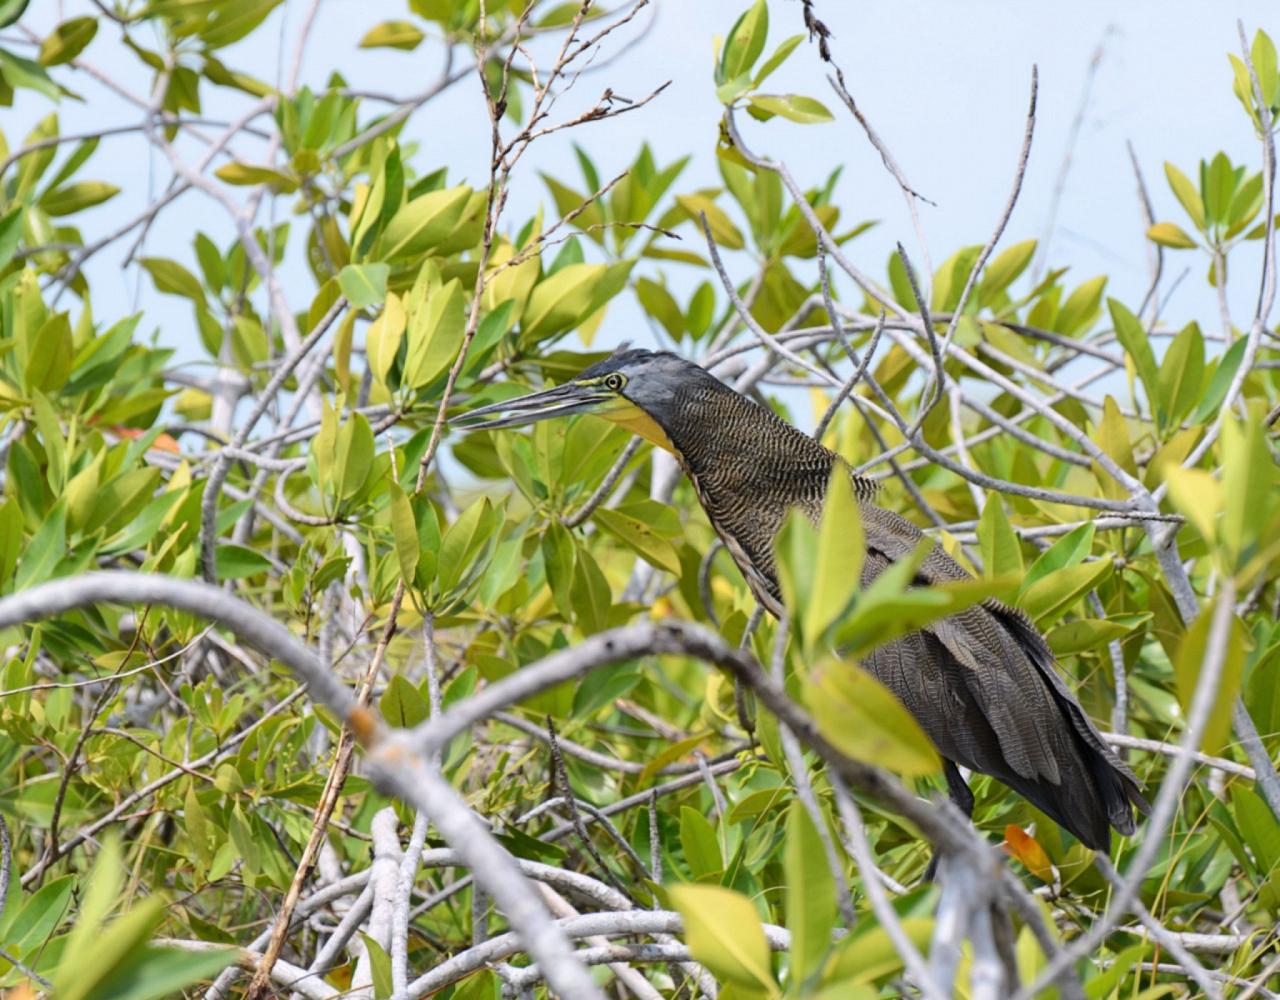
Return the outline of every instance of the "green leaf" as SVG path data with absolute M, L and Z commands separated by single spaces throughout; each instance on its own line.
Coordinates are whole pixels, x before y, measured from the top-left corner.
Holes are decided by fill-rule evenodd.
M 372 467 L 375 450 L 375 443 L 371 426 L 362 413 L 352 413 L 350 418 L 339 428 L 336 441 L 337 499 L 343 501 L 355 496 L 364 486 Z
M 724 870 L 724 862 L 714 827 L 701 813 L 687 806 L 682 806 L 680 814 L 680 841 L 685 858 L 696 880 L 719 874 Z
M 1160 365 L 1158 376 L 1158 384 L 1167 427 L 1176 427 L 1198 402 L 1204 371 L 1204 341 L 1197 323 L 1193 322 L 1187 325 L 1171 343 Z
M 149 896 L 106 925 L 101 926 L 106 910 L 99 902 L 110 902 L 118 882 L 112 882 L 99 862 L 87 880 L 91 886 L 96 878 L 101 878 L 112 887 L 109 894 L 104 893 L 94 905 L 83 907 L 75 929 L 63 953 L 63 957 L 53 977 L 53 993 L 68 1000 L 86 1000 L 91 997 L 112 995 L 104 990 L 106 982 L 118 978 L 131 982 L 130 968 L 143 951 L 145 943 L 164 917 L 166 901 L 161 894 Z M 123 863 L 117 850 L 113 859 L 117 864 Z
M 1082 562 L 1091 552 L 1095 532 L 1092 522 L 1085 522 L 1066 534 L 1041 554 L 1035 561 L 1027 572 L 1021 587 L 1023 593 L 1040 580 L 1059 570 Z
M 669 745 L 661 750 L 645 764 L 637 779 L 637 784 L 642 787 L 646 785 L 666 766 L 680 760 L 708 740 L 711 735 L 709 731 L 703 731 Z
M 1171 163 L 1165 162 L 1164 167 L 1166 176 L 1171 189 L 1198 230 L 1204 231 L 1206 227 L 1205 208 L 1199 192 L 1187 176 Z
M 360 935 L 366 947 L 373 981 L 375 1000 L 384 1000 L 392 996 L 394 989 L 390 956 L 378 941 L 361 930 Z
M 227 543 L 218 545 L 215 551 L 215 566 L 218 579 L 223 581 L 245 578 L 269 571 L 272 565 L 269 559 L 252 549 L 241 545 Z
M 379 711 L 386 722 L 391 726 L 399 728 L 412 728 L 425 720 L 428 714 L 428 706 L 420 691 L 401 674 L 394 674 L 389 681 L 379 701 Z
M 752 95 L 749 100 L 751 106 L 768 114 L 777 115 L 799 123 L 823 123 L 833 120 L 832 114 L 819 100 L 802 95 L 789 94 L 785 95 Z
M 1228 413 L 1221 429 L 1222 485 L 1225 504 L 1220 536 L 1226 551 L 1227 569 L 1239 577 L 1243 576 L 1247 564 L 1257 554 L 1260 545 L 1275 540 L 1263 537 L 1264 531 L 1271 525 L 1277 512 L 1277 481 L 1276 467 L 1267 442 L 1267 431 L 1263 421 L 1251 419 L 1241 422 Z
M 1207 542 L 1213 543 L 1217 534 L 1217 518 L 1225 504 L 1221 483 L 1210 473 L 1201 469 L 1186 469 L 1174 462 L 1165 467 L 1163 474 L 1168 490 L 1170 499 L 1176 511 L 1186 517 Z
M 1073 291 L 1059 311 L 1054 322 L 1054 329 L 1071 337 L 1087 330 L 1093 323 L 1099 311 L 1102 295 L 1108 279 L 1104 276 L 1099 276 L 1083 283 Z
M 200 305 L 205 305 L 205 292 L 198 279 L 187 269 L 173 260 L 162 258 L 142 258 L 139 262 L 150 275 L 158 291 L 185 297 Z
M 390 265 L 383 263 L 369 263 L 365 264 L 349 264 L 343 267 L 338 276 L 338 281 L 344 295 L 355 309 L 365 309 L 382 303 L 386 297 L 387 281 L 390 271 Z
M 1274 110 L 1280 90 L 1280 72 L 1277 67 L 1277 51 L 1274 43 L 1266 31 L 1259 29 L 1255 33 L 1251 47 L 1250 58 L 1257 76 L 1264 101 Z
M 49 512 L 19 558 L 15 590 L 20 591 L 49 580 L 66 550 L 66 504 L 64 499 L 60 499 Z
M 210 51 L 240 40 L 252 32 L 282 0 L 230 0 L 217 8 L 217 15 L 200 28 L 198 35 Z
M 1160 395 L 1156 361 L 1146 332 L 1138 318 L 1116 299 L 1108 298 L 1108 303 L 1117 338 L 1133 363 L 1138 376 L 1145 389 L 1149 405 L 1158 418 L 1160 409 Z
M 196 235 L 194 242 L 195 252 L 207 285 L 215 292 L 220 291 L 228 282 L 226 266 L 222 256 L 213 242 L 208 236 L 201 232 Z
M 1005 513 L 1002 502 L 998 495 L 988 494 L 977 529 L 984 572 L 990 576 L 1012 575 L 1022 579 L 1024 565 L 1019 540 Z
M 392 481 L 389 486 L 390 499 L 389 512 L 395 548 L 401 576 L 407 585 L 411 584 L 415 581 L 420 555 L 418 531 L 411 503 L 404 491 L 397 482 Z
M 401 297 L 389 292 L 383 309 L 366 331 L 366 358 L 371 373 L 378 382 L 385 385 L 402 343 L 407 323 L 405 308 Z
M 1042 627 L 1044 623 L 1054 620 L 1088 592 L 1096 587 L 1112 572 L 1111 560 L 1105 559 L 1068 566 L 1051 573 L 1024 590 L 1018 601 L 1019 607 Z
M 1200 746 L 1194 748 L 1213 754 L 1219 754 L 1230 745 L 1232 712 L 1241 683 L 1249 639 L 1240 620 L 1232 615 L 1218 688 Z M 1191 623 L 1179 644 L 1174 662 L 1174 672 L 1178 699 L 1184 714 L 1189 713 L 1194 694 L 1208 651 L 1208 640 L 1217 601 L 1205 604 L 1197 618 Z
M 1103 645 L 1111 641 L 1123 638 L 1132 633 L 1138 623 L 1114 620 L 1088 619 L 1084 618 L 1068 622 L 1055 628 L 1045 636 L 1053 652 L 1059 657 L 1077 654 Z M 1140 616 L 1143 621 L 1149 620 L 1150 616 L 1145 614 Z
M 30 0 L 0 0 L 0 28 L 7 27 L 18 20 L 24 12 Z
M 924 539 L 912 553 L 892 564 L 858 595 L 852 612 L 842 617 L 834 631 L 834 645 L 849 657 L 858 658 L 908 632 L 917 630 L 990 598 L 1007 599 L 1017 580 L 1001 577 L 961 580 L 922 587 L 915 586 L 916 573 L 932 546 L 932 540 Z
M 798 34 L 789 37 L 779 44 L 772 55 L 764 62 L 752 80 L 752 87 L 757 88 L 775 71 L 782 65 L 792 52 L 806 37 L 802 34 Z
M 1259 872 L 1265 877 L 1280 867 L 1280 824 L 1262 797 L 1246 784 L 1236 783 L 1231 786 L 1231 809 L 1241 835 L 1254 855 Z
M 611 535 L 618 539 L 655 567 L 679 575 L 681 571 L 679 555 L 671 543 L 657 534 L 651 526 L 636 518 L 615 510 L 598 507 L 592 514 L 592 519 Z
M 1160 222 L 1149 227 L 1146 232 L 1147 238 L 1162 246 L 1177 249 L 1194 249 L 1199 245 L 1180 227 L 1171 222 Z
M 27 388 L 51 394 L 56 393 L 64 387 L 70 374 L 73 357 L 73 342 L 69 318 L 66 313 L 59 313 L 52 316 L 42 324 L 31 344 L 24 370 L 24 383 Z
M 218 178 L 229 184 L 240 186 L 266 185 L 275 193 L 292 193 L 298 189 L 298 181 L 294 177 L 273 168 L 233 161 L 217 168 L 214 172 Z
M 760 919 L 750 901 L 741 894 L 719 886 L 703 885 L 674 885 L 668 890 L 672 903 L 683 919 L 686 939 L 692 958 L 705 965 L 716 977 L 746 988 L 762 989 L 771 997 L 779 996 L 779 989 L 772 975 L 769 948 Z
M 95 36 L 98 27 L 97 18 L 84 16 L 67 20 L 59 24 L 42 42 L 38 58 L 41 65 L 46 66 L 58 65 L 69 62 L 79 55 Z
M 447 529 L 439 546 L 439 565 L 440 582 L 443 590 L 450 591 L 460 582 L 467 571 L 471 556 L 478 551 L 494 530 L 494 511 L 491 503 L 486 497 L 474 503 L 459 515 Z
M 726 39 L 721 57 L 718 83 L 731 80 L 748 72 L 762 53 L 767 37 L 769 17 L 766 0 L 757 0 L 752 6 L 738 18 Z
M 26 213 L 24 207 L 17 206 L 0 218 L 0 269 L 6 268 L 16 252 L 22 233 L 22 223 L 23 217 Z
M 385 21 L 372 28 L 363 36 L 358 44 L 358 48 L 376 48 L 383 47 L 411 51 L 423 41 L 425 35 L 413 23 L 402 21 Z
M 649 279 L 641 278 L 636 281 L 633 287 L 637 299 L 647 314 L 661 325 L 672 340 L 678 340 L 684 331 L 684 315 L 675 299 L 665 286 Z
M 989 302 L 992 298 L 1005 290 L 1022 274 L 1032 261 L 1038 244 L 1036 240 L 1027 240 L 1009 247 L 989 262 L 984 271 L 980 291 L 982 301 Z
M 865 552 L 863 525 L 847 468 L 838 462 L 831 472 L 818 531 L 816 563 L 791 567 L 791 573 L 812 573 L 808 595 L 804 602 L 794 606 L 794 616 L 799 621 L 807 652 L 813 654 L 829 629 L 848 609 L 858 591 Z
M 708 196 L 700 194 L 683 194 L 676 196 L 676 201 L 698 228 L 701 229 L 701 217 L 705 215 L 707 225 L 715 242 L 719 247 L 727 249 L 742 249 L 746 244 L 741 232 L 729 218 L 727 214 Z
M 823 843 L 811 817 L 798 797 L 793 798 L 788 813 L 783 860 L 787 927 L 792 936 L 791 954 L 792 986 L 802 984 L 818 971 L 831 946 L 831 934 L 837 919 L 836 888 Z
M 903 961 L 895 945 L 882 926 L 867 921 L 861 923 L 856 931 L 843 939 L 837 946 L 824 972 L 823 982 L 850 988 L 860 984 L 873 982 L 898 973 L 903 967 Z M 933 929 L 933 921 L 931 917 L 914 916 L 905 918 L 900 922 L 908 938 L 923 952 L 928 949 Z
M 1209 224 L 1220 224 L 1226 221 L 1227 212 L 1237 183 L 1236 175 L 1230 161 L 1224 153 L 1218 152 L 1207 166 L 1202 163 L 1201 176 L 1201 189 L 1204 201 L 1205 218 Z
M 863 668 L 828 656 L 818 664 L 804 683 L 804 702 L 814 716 L 820 732 L 838 749 L 854 759 L 882 767 L 904 776 L 925 776 L 939 773 L 942 765 L 937 752 L 914 718 L 892 692 Z
M 405 382 L 415 389 L 428 386 L 447 370 L 454 361 L 463 342 L 467 320 L 465 296 L 459 280 L 455 278 L 442 288 L 435 286 L 427 295 L 424 306 L 415 308 L 416 303 L 410 302 L 408 321 L 408 349 L 405 365 Z
M 40 207 L 51 216 L 58 217 L 69 215 L 105 202 L 119 193 L 120 189 L 112 184 L 96 181 L 84 181 L 71 184 L 45 194 L 40 200 Z
M 1229 347 L 1218 362 L 1198 406 L 1190 419 L 1192 424 L 1201 424 L 1217 413 L 1228 391 L 1243 358 L 1247 344 L 1247 338 L 1239 338 Z
M 17 905 L 10 904 L 11 920 L 0 926 L 5 947 L 16 953 L 28 953 L 42 946 L 50 937 L 65 917 L 72 902 L 73 893 L 79 888 L 79 880 L 73 874 L 48 882 L 24 901 L 20 895 L 16 897 Z M 89 882 L 85 899 L 97 889 L 97 883 Z M 115 889 L 108 884 L 103 884 L 114 895 Z M 83 913 L 86 902 L 81 908 Z
M 50 77 L 43 66 L 36 62 L 16 55 L 0 48 L 0 76 L 9 87 L 31 89 L 55 101 L 60 98 L 60 90 Z
M 233 947 L 195 951 L 147 945 L 129 955 L 129 959 L 101 982 L 94 996 L 116 1000 L 156 1000 L 185 994 L 187 988 L 211 979 L 236 961 L 237 951 Z
M 388 222 L 380 238 L 379 255 L 385 259 L 414 258 L 425 256 L 438 249 L 457 229 L 474 192 L 470 186 L 462 185 L 457 187 L 428 192 L 406 203 L 397 210 Z
M 613 264 L 584 263 L 567 265 L 539 282 L 532 291 L 522 319 L 523 342 L 535 343 L 578 326 L 624 288 L 634 261 L 624 261 Z

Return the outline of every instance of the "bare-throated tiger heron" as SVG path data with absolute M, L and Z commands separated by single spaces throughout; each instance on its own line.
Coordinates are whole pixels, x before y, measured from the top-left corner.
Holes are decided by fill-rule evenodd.
M 1111 827 L 1126 835 L 1134 832 L 1133 806 L 1148 811 L 1135 776 L 1115 755 L 1059 675 L 1049 646 L 1027 617 L 1017 610 L 991 600 L 879 647 L 862 664 L 905 704 L 943 756 L 950 797 L 970 815 L 974 799 L 956 765 L 994 776 L 1029 800 L 1091 848 L 1108 851 Z M 833 468 L 844 461 L 835 453 L 696 365 L 668 352 L 626 349 L 600 362 L 559 387 L 472 411 L 463 421 L 471 429 L 505 429 L 556 416 L 590 412 L 614 421 L 673 453 L 691 480 L 710 521 L 763 606 L 776 616 L 783 610 L 775 568 L 773 542 L 790 509 L 798 507 L 817 520 Z M 866 587 L 893 562 L 913 552 L 923 533 L 901 516 L 871 503 L 876 484 L 848 469 L 861 510 L 867 551 L 860 583 Z M 968 573 L 936 544 L 917 572 L 920 585 L 968 578 Z

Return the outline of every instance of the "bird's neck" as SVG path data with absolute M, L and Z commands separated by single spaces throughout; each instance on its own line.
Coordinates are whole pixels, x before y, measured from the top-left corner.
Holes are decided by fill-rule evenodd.
M 784 493 L 816 513 L 837 456 L 808 435 L 781 419 L 770 409 L 756 403 L 711 377 L 683 389 L 667 413 L 656 417 L 679 458 L 705 500 L 722 499 L 716 495 L 726 491 L 749 491 L 757 488 Z

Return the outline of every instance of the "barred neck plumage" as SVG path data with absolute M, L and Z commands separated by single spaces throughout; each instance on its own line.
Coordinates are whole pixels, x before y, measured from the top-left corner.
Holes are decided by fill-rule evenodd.
M 714 491 L 720 476 L 706 478 L 711 471 L 734 470 L 733 479 L 765 490 L 764 495 L 756 494 L 753 499 L 763 505 L 781 504 L 820 508 L 833 463 L 842 460 L 834 453 L 774 413 L 704 372 L 702 377 L 690 380 L 673 394 L 670 404 L 651 414 L 668 435 L 686 469 L 700 490 Z M 857 497 L 870 502 L 878 488 L 874 480 L 851 475 Z

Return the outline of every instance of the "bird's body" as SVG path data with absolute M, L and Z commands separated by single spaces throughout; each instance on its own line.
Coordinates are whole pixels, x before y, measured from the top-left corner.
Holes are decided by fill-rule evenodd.
M 1134 832 L 1132 806 L 1147 808 L 1135 777 L 1113 753 L 1061 679 L 1047 642 L 1021 612 L 991 600 L 882 645 L 861 664 L 903 701 L 944 758 L 950 794 L 968 812 L 974 801 L 955 765 L 992 775 L 1020 793 L 1091 848 L 1107 851 L 1112 827 L 1125 834 Z M 853 473 L 838 455 L 697 366 L 671 354 L 627 350 L 591 367 L 565 386 L 542 395 L 558 414 L 567 408 L 556 397 L 575 384 L 592 398 L 580 406 L 624 425 L 673 452 L 693 484 L 707 516 L 762 605 L 776 616 L 784 612 L 775 567 L 773 543 L 790 510 L 798 508 L 817 521 L 834 467 L 847 468 L 860 508 L 867 551 L 860 582 L 865 588 L 892 563 L 913 553 L 924 534 L 901 516 L 872 504 L 876 484 Z M 916 574 L 919 586 L 964 579 L 970 574 L 935 544 Z M 526 421 L 518 415 L 486 426 L 510 426 Z

